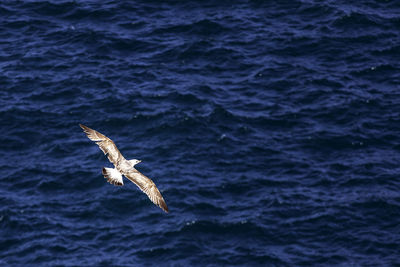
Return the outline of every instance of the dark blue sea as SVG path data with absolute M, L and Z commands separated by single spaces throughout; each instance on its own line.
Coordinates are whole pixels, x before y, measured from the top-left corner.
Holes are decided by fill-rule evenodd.
M 266 1 L 83 1 L 16 1 L 0 1 L 0 266 L 400 266 L 400 2 L 396 0 L 367 1 L 315 0 Z M 122 187 L 110 185 L 102 176 L 102 168 L 113 166 L 94 142 L 90 141 L 79 126 L 81 122 L 112 139 L 126 158 L 143 160 L 136 168 L 155 182 L 169 207 L 168 215 L 157 207 L 128 179 Z

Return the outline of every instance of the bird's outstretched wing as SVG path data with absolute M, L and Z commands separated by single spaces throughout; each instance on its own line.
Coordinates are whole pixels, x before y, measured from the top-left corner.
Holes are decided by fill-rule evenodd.
M 122 158 L 122 155 L 116 146 L 113 141 L 104 135 L 84 125 L 80 124 L 79 123 L 80 126 L 84 131 L 89 139 L 95 142 L 103 152 L 108 157 L 109 161 L 115 165 L 116 166 L 118 161 Z
M 144 192 L 149 198 L 152 202 L 158 206 L 167 213 L 169 212 L 168 208 L 161 194 L 152 180 L 147 177 L 135 169 L 133 169 L 124 175 L 126 176 L 126 177 L 140 188 L 142 192 Z

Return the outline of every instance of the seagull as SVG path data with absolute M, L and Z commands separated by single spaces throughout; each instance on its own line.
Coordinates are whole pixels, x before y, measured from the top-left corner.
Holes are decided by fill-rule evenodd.
M 113 141 L 104 135 L 84 125 L 79 124 L 90 140 L 94 141 L 108 158 L 111 163 L 116 167 L 114 168 L 109 168 L 103 167 L 102 172 L 103 175 L 108 182 L 116 186 L 123 186 L 123 182 L 122 175 L 138 186 L 140 190 L 146 194 L 153 203 L 167 213 L 169 212 L 168 208 L 161 194 L 152 180 L 147 177 L 134 168 L 135 165 L 141 162 L 141 160 L 134 159 L 130 160 L 126 160 L 120 152 Z

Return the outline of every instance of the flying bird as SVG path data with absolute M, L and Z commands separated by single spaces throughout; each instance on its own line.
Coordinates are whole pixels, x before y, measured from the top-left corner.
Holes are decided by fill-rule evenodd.
M 103 167 L 102 173 L 109 183 L 118 186 L 123 186 L 123 182 L 122 175 L 138 186 L 149 198 L 152 202 L 163 210 L 168 213 L 168 208 L 161 194 L 152 180 L 147 177 L 133 167 L 142 161 L 136 159 L 126 160 L 120 152 L 113 141 L 104 135 L 84 125 L 79 124 L 90 140 L 94 141 L 108 158 L 111 163 L 116 167 L 114 168 L 109 168 Z

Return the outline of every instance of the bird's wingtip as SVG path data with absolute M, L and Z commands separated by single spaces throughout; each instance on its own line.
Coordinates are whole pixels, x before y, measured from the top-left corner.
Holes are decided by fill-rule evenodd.
M 82 124 L 79 124 L 79 125 L 85 132 L 89 131 L 93 130 L 92 129 Z
M 166 213 L 169 213 L 169 210 L 165 202 L 166 201 L 162 201 L 160 204 L 161 209 Z

